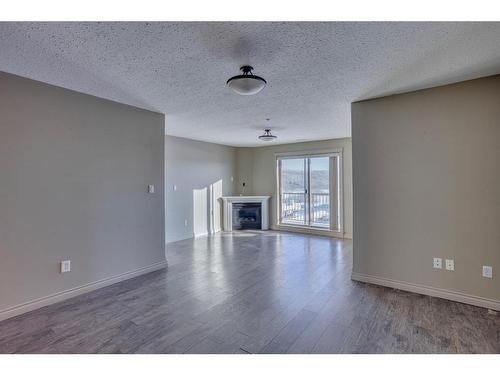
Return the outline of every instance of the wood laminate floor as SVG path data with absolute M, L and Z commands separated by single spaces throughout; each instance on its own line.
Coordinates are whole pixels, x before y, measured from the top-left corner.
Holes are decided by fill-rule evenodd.
M 0 323 L 0 353 L 498 353 L 500 349 L 500 317 L 491 314 L 485 309 L 439 299 L 351 281 L 352 241 L 281 232 L 236 232 L 177 242 L 167 246 L 168 268 L 126 281 L 4 321 Z

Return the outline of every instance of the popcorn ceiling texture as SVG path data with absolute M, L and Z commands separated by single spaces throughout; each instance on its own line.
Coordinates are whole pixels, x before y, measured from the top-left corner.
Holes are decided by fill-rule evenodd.
M 56 22 L 52 23 L 4 22 L 0 24 L 0 70 L 119 102 L 166 113 L 166 134 L 235 146 L 250 146 L 263 145 L 257 138 L 267 124 L 278 137 L 277 143 L 347 137 L 351 134 L 350 103 L 357 100 L 428 87 L 500 73 L 500 23 L 295 23 L 179 23 L 175 22 L 129 23 L 118 22 L 82 23 Z M 263 76 L 269 85 L 256 96 L 239 96 L 225 86 L 227 78 L 239 73 L 238 68 L 246 63 L 255 67 L 254 73 Z

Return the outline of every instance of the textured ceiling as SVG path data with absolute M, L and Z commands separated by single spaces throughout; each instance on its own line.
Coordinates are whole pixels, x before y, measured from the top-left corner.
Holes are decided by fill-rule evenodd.
M 257 138 L 267 124 L 265 119 L 270 118 L 269 125 L 279 137 L 275 144 L 350 136 L 350 102 L 358 100 L 500 73 L 500 23 L 294 23 L 185 23 L 171 22 L 149 23 L 24 23 L 0 23 L 0 70 L 120 102 L 165 113 L 167 134 L 236 146 L 263 145 Z M 269 85 L 259 94 L 252 96 L 239 96 L 228 89 L 224 83 L 246 63 L 255 67 L 254 73 L 263 76 Z

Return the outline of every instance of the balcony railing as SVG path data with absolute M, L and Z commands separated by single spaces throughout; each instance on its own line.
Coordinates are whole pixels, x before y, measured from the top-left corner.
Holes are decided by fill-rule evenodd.
M 300 225 L 308 225 L 307 220 L 307 194 L 303 193 L 282 193 L 281 209 L 282 213 L 282 222 L 284 223 Z M 328 227 L 330 223 L 330 201 L 328 193 L 311 193 L 310 225 Z
M 311 193 L 311 223 L 319 225 L 328 226 L 330 223 L 330 199 L 328 193 Z

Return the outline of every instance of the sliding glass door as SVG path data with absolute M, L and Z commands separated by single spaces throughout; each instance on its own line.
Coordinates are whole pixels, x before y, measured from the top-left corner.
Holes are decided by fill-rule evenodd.
M 279 203 L 280 224 L 323 228 L 328 229 L 339 229 L 339 196 L 337 180 L 339 175 L 338 170 L 338 155 L 328 155 L 312 155 L 296 157 L 278 157 Z
M 310 196 L 309 200 L 310 214 L 310 225 L 329 228 L 330 226 L 330 162 L 329 157 L 313 157 L 308 158 L 309 168 L 309 186 Z
M 307 225 L 307 204 L 308 200 L 306 175 L 307 167 L 307 159 L 303 158 L 281 159 L 281 218 L 283 223 L 302 225 Z

